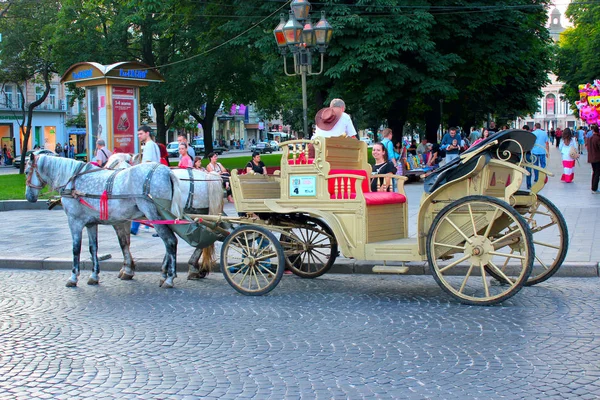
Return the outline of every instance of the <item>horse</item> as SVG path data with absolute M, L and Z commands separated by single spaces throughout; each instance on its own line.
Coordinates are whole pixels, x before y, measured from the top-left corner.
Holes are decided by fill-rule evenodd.
M 134 272 L 132 258 L 129 249 L 130 220 L 145 217 L 151 220 L 161 219 L 155 200 L 170 204 L 170 212 L 179 218 L 182 214 L 181 203 L 181 194 L 178 180 L 168 167 L 155 163 L 147 163 L 123 170 L 115 171 L 101 169 L 89 164 L 67 158 L 31 154 L 26 167 L 26 199 L 30 202 L 36 202 L 41 189 L 47 186 L 59 192 L 64 210 L 67 216 L 73 242 L 73 266 L 71 276 L 67 282 L 66 287 L 77 287 L 80 270 L 80 258 L 83 227 L 87 228 L 93 270 L 87 284 L 94 285 L 99 283 L 99 264 L 97 255 L 98 243 L 98 224 L 113 225 L 123 250 L 124 264 L 122 279 L 131 279 Z M 165 245 L 166 253 L 163 260 L 160 286 L 164 288 L 172 288 L 176 272 L 177 237 L 166 225 L 157 225 L 156 230 Z
M 172 169 L 171 172 L 178 178 L 180 191 L 182 192 L 180 207 L 186 212 L 200 214 L 207 213 L 211 215 L 220 215 L 223 211 L 223 201 L 222 180 L 219 174 L 215 173 L 210 173 L 196 169 Z M 203 278 L 207 275 L 210 269 L 214 255 L 214 244 L 204 248 L 196 248 L 194 252 L 188 261 L 188 280 L 195 280 Z M 135 156 L 123 153 L 117 153 L 110 156 L 106 165 L 115 170 L 129 168 L 137 162 Z M 198 267 L 198 262 L 202 255 L 202 264 Z

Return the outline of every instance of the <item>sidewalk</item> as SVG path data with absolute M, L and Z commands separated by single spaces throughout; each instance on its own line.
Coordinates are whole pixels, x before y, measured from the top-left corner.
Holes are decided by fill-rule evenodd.
M 0 212 L 2 234 L 0 238 L 0 268 L 63 269 L 70 269 L 72 261 L 71 238 L 65 214 L 59 209 L 48 211 L 44 206 L 44 202 L 33 204 L 22 202 L 18 206 L 43 208 L 37 209 L 18 210 L 7 202 L 0 202 L 0 210 L 14 210 Z M 600 219 L 600 196 L 592 195 L 590 187 L 591 167 L 586 161 L 586 155 L 575 168 L 575 181 L 570 184 L 561 183 L 562 165 L 559 151 L 552 146 L 548 168 L 554 175 L 541 193 L 557 206 L 565 218 L 569 231 L 569 253 L 557 276 L 598 276 L 598 264 L 600 257 L 600 228 L 596 221 Z M 152 236 L 152 229 L 148 234 L 142 226 L 139 235 L 131 237 L 131 250 L 140 271 L 149 270 L 158 272 L 165 251 L 161 240 Z M 121 268 L 122 257 L 114 230 L 108 226 L 99 226 L 99 255 L 111 255 L 110 259 L 101 262 L 101 270 L 117 270 Z M 409 204 L 409 236 L 416 236 L 416 222 L 419 204 L 423 191 L 422 183 L 410 183 L 405 186 Z M 356 261 L 339 257 L 331 271 L 341 273 L 368 273 L 377 262 Z M 194 250 L 181 240 L 178 247 L 178 268 L 182 273 L 187 270 L 187 261 Z M 90 269 L 87 234 L 84 230 L 82 250 L 83 269 Z M 427 273 L 426 263 L 409 263 L 409 274 L 420 274 Z M 236 215 L 232 204 L 226 203 L 225 211 L 230 215 Z M 216 244 L 220 252 L 220 243 Z

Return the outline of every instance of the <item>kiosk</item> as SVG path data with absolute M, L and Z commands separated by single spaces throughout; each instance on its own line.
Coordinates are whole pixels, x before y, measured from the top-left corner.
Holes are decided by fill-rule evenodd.
M 103 65 L 93 62 L 83 62 L 72 65 L 64 74 L 61 79 L 61 83 L 75 83 L 78 88 L 85 88 L 86 100 L 86 145 L 87 161 L 91 160 L 95 152 L 97 139 L 104 139 L 109 149 L 114 152 L 129 153 L 140 153 L 140 145 L 136 134 L 140 119 L 140 95 L 139 88 L 148 85 L 153 82 L 164 82 L 162 75 L 152 67 L 138 62 L 121 62 L 109 65 Z

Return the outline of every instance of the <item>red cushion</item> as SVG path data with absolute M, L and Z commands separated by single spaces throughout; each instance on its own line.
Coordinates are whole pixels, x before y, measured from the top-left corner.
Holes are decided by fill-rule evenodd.
M 329 170 L 329 175 L 347 174 L 363 176 L 366 178 L 362 182 L 362 190 L 364 194 L 370 191 L 369 178 L 365 170 L 334 169 Z M 335 198 L 335 179 L 328 179 L 328 191 L 331 199 Z M 345 184 L 347 179 L 351 180 L 350 181 L 350 199 L 356 198 L 355 187 L 355 178 L 346 178 L 344 182 Z M 346 194 L 344 198 L 349 198 Z M 338 199 L 340 196 L 338 193 Z
M 292 159 L 288 159 L 288 164 L 291 165 L 309 164 L 313 164 L 314 163 L 314 159 L 310 158 L 309 159 L 303 158 L 305 159 L 297 158 L 296 160 Z
M 393 192 L 370 192 L 364 194 L 365 199 L 367 205 L 375 205 L 398 204 L 402 204 L 406 203 L 406 196 L 402 194 Z

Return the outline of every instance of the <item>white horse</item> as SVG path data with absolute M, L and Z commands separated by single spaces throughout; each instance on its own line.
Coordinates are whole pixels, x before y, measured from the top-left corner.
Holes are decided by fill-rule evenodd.
M 172 169 L 171 171 L 178 179 L 180 190 L 182 194 L 179 206 L 186 212 L 198 214 L 202 214 L 207 213 L 211 215 L 220 215 L 223 211 L 223 201 L 222 180 L 219 174 L 215 173 L 210 173 L 196 169 Z M 188 276 L 189 281 L 203 278 L 209 272 L 214 254 L 214 245 L 203 248 L 197 248 L 192 255 L 188 262 L 189 267 Z M 139 162 L 139 157 L 125 153 L 116 153 L 111 155 L 107 161 L 105 168 L 109 168 L 115 170 L 129 168 L 133 165 Z M 199 267 L 198 262 L 202 255 L 202 263 Z
M 100 169 L 92 165 L 66 158 L 32 154 L 27 164 L 26 199 L 31 202 L 36 202 L 41 188 L 48 186 L 61 194 L 62 204 L 68 219 L 73 241 L 73 265 L 72 274 L 67 283 L 68 288 L 76 286 L 80 272 L 80 258 L 83 227 L 87 228 L 89 239 L 89 245 L 93 268 L 88 284 L 99 284 L 99 266 L 97 254 L 98 242 L 97 243 L 98 224 L 114 225 L 124 255 L 124 267 L 122 279 L 131 279 L 134 273 L 132 259 L 129 249 L 129 221 L 143 217 L 153 220 L 161 219 L 155 201 L 162 201 L 170 205 L 170 211 L 178 217 L 182 215 L 181 202 L 181 193 L 178 180 L 167 167 L 154 163 L 147 163 L 124 170 L 116 171 Z M 165 225 L 156 225 L 156 230 L 166 246 L 166 254 L 163 260 L 161 287 L 171 288 L 176 274 L 176 261 L 177 239 L 171 230 Z

